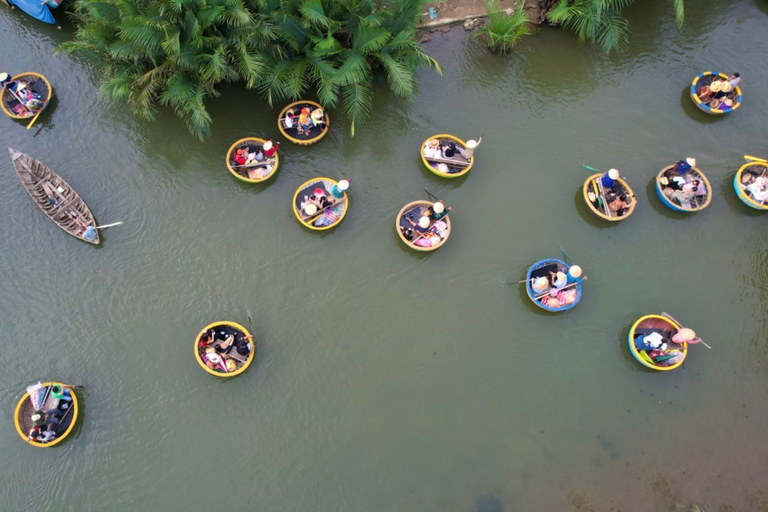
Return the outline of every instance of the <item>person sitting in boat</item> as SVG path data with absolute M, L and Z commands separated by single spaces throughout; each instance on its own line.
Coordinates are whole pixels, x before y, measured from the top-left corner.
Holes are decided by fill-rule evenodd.
M 709 102 L 713 97 L 715 93 L 712 90 L 709 85 L 705 85 L 700 90 L 698 95 L 700 100 L 705 103 Z
M 312 111 L 310 115 L 310 119 L 312 126 L 317 127 L 324 123 L 324 113 L 321 108 L 317 108 Z
M 677 172 L 677 174 L 682 175 L 687 174 L 696 163 L 695 159 L 689 158 L 687 159 L 676 162 L 673 170 Z
M 746 187 L 749 192 L 754 200 L 761 203 L 768 200 L 768 179 L 762 176 L 756 178 L 753 182 Z
M 438 221 L 442 219 L 448 215 L 451 209 L 449 206 L 446 210 L 444 203 L 437 201 L 431 206 L 427 208 L 427 214 L 432 220 Z
M 411 241 L 413 240 L 415 235 L 414 231 L 412 227 L 402 227 L 401 225 L 400 229 L 403 235 L 406 240 Z
M 242 148 L 238 148 L 233 156 L 233 160 L 236 165 L 240 166 L 245 165 L 246 161 L 246 156 L 244 156 L 244 152 Z
M 253 165 L 259 162 L 264 160 L 264 155 L 261 148 L 262 147 L 255 146 L 248 148 L 248 153 L 247 158 L 246 165 Z
M 263 147 L 264 155 L 268 158 L 273 158 L 279 148 L 280 142 L 275 142 L 271 139 L 264 143 Z
M 294 127 L 296 123 L 295 118 L 295 112 L 292 108 L 286 112 L 286 116 L 284 119 L 285 128 L 290 129 Z
M 735 71 L 728 79 L 728 81 L 733 89 L 734 89 L 739 86 L 741 82 L 740 73 L 736 72 Z
M 227 354 L 233 349 L 235 339 L 233 335 L 230 334 L 225 337 L 218 336 L 214 341 L 213 346 L 217 353 L 222 354 Z
M 601 180 L 602 185 L 604 189 L 609 189 L 613 188 L 620 175 L 619 171 L 616 169 L 611 169 L 607 172 L 603 173 Z
M 428 159 L 437 159 L 442 158 L 442 155 L 439 140 L 435 139 L 431 139 L 427 141 L 423 150 L 424 157 Z
M 567 273 L 567 284 L 569 285 L 577 282 L 581 282 L 587 279 L 586 275 L 582 277 L 582 268 L 578 265 L 571 265 Z
M 206 331 L 201 334 L 199 344 L 199 348 L 203 349 L 209 346 L 212 342 L 212 337 L 210 333 Z
M 12 82 L 12 80 L 11 76 L 7 73 L 3 72 L 4 73 L 0 73 L 0 89 L 5 87 Z
M 552 291 L 553 295 L 562 288 L 567 285 L 567 278 L 566 274 L 561 271 L 556 272 L 550 271 L 551 282 L 553 289 Z
M 299 134 L 308 134 L 311 127 L 310 118 L 310 109 L 305 107 L 306 108 L 302 108 L 300 113 L 299 118 L 297 130 Z
M 539 295 L 546 292 L 550 285 L 549 280 L 545 277 L 540 277 L 536 278 L 531 278 L 531 286 L 533 291 L 535 295 Z

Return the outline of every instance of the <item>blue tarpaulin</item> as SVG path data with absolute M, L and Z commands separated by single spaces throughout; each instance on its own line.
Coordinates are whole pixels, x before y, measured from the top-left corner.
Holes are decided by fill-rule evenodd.
M 51 24 L 55 24 L 56 22 L 48 6 L 40 0 L 8 0 L 9 3 L 16 6 L 29 15 L 43 22 Z

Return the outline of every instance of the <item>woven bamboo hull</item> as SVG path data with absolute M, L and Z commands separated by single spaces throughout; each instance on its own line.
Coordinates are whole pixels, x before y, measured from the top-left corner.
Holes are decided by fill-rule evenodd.
M 331 192 L 331 188 L 335 185 L 339 185 L 336 181 L 326 177 L 322 177 L 309 180 L 303 183 L 297 190 L 293 199 L 293 210 L 296 217 L 302 225 L 312 230 L 318 231 L 322 231 L 330 229 L 340 224 L 346 216 L 348 210 L 349 204 L 347 193 L 345 192 L 339 202 L 328 210 L 335 210 L 342 209 L 338 218 L 333 224 L 325 226 L 318 226 L 313 224 L 321 217 L 322 212 L 308 218 L 301 209 L 301 204 L 305 195 L 310 195 L 314 188 L 322 188 L 328 197 L 332 197 Z
M 301 145 L 310 145 L 316 143 L 324 137 L 330 129 L 330 118 L 328 114 L 322 106 L 315 102 L 307 100 L 301 100 L 288 105 L 281 112 L 278 119 L 278 127 L 282 135 L 292 142 Z M 289 129 L 285 127 L 283 120 L 289 109 L 293 109 L 297 112 L 296 119 L 298 123 L 298 114 L 304 106 L 311 109 L 323 108 L 324 118 L 325 124 L 318 127 L 312 127 L 309 131 L 309 135 L 299 134 L 295 126 Z
M 735 89 L 736 99 L 731 107 L 724 109 L 716 108 L 715 110 L 701 100 L 698 94 L 702 87 L 710 84 L 713 78 L 717 77 L 728 80 L 729 76 L 722 73 L 712 71 L 708 71 L 699 74 L 693 79 L 690 90 L 690 96 L 697 108 L 710 115 L 720 115 L 734 111 L 741 106 L 742 100 L 742 92 L 738 85 Z
M 757 162 L 748 162 L 739 169 L 734 177 L 733 184 L 734 189 L 737 195 L 742 202 L 751 208 L 763 211 L 768 210 L 768 204 L 763 204 L 753 199 L 749 193 L 741 187 L 741 180 L 744 172 L 748 170 L 753 170 L 759 172 L 768 176 L 768 164 Z
M 73 389 L 59 382 L 46 382 L 42 384 L 47 387 L 56 384 L 58 384 L 69 389 L 72 397 L 72 413 L 65 416 L 61 424 L 57 427 L 56 432 L 63 432 L 56 436 L 52 441 L 45 443 L 35 441 L 28 438 L 29 432 L 33 425 L 31 420 L 31 416 L 34 411 L 32 405 L 29 394 L 25 392 L 19 401 L 16 408 L 14 416 L 16 430 L 22 439 L 30 445 L 42 448 L 48 448 L 60 443 L 70 435 L 76 423 L 79 413 L 79 406 L 77 397 Z
M 634 193 L 625 180 L 620 177 L 615 181 L 621 184 L 624 189 L 627 196 L 632 198 L 632 201 L 627 212 L 623 216 L 607 215 L 595 207 L 589 199 L 588 194 L 590 191 L 600 196 L 599 187 L 595 180 L 601 179 L 602 174 L 598 173 L 589 177 L 585 182 L 583 188 L 583 194 L 584 200 L 591 212 L 599 218 L 612 222 L 617 222 L 626 219 L 634 212 L 637 202 Z
M 560 312 L 567 311 L 574 308 L 580 301 L 582 296 L 582 287 L 581 283 L 576 285 L 577 291 L 577 295 L 575 301 L 570 304 L 565 305 L 561 307 L 553 308 L 541 303 L 541 301 L 536 299 L 537 295 L 533 289 L 531 281 L 534 276 L 534 271 L 556 264 L 559 270 L 567 273 L 570 267 L 566 262 L 558 259 L 551 258 L 538 261 L 529 268 L 526 278 L 526 287 L 527 293 L 531 301 L 537 306 L 547 311 L 554 312 Z M 549 292 L 548 288 L 544 293 Z
M 9 148 L 14 167 L 27 192 L 38 207 L 58 226 L 69 234 L 83 241 L 97 245 L 99 241 L 98 229 L 93 240 L 89 240 L 83 237 L 84 226 L 95 226 L 95 222 L 91 211 L 82 199 L 62 178 L 49 168 L 37 160 L 13 149 Z
M 434 203 L 430 201 L 422 200 L 418 200 L 407 204 L 400 210 L 395 221 L 395 228 L 398 235 L 405 245 L 414 250 L 422 252 L 427 252 L 436 250 L 444 245 L 452 233 L 451 226 L 451 221 L 449 216 L 444 217 L 443 219 L 447 225 L 447 233 L 440 243 L 429 247 L 424 247 L 416 245 L 404 236 L 401 228 L 411 227 L 411 224 L 405 222 L 403 218 L 404 214 L 417 207 L 422 207 L 426 208 L 431 207 Z
M 630 330 L 628 337 L 628 342 L 630 351 L 635 359 L 642 365 L 648 368 L 659 371 L 669 371 L 677 368 L 681 366 L 687 356 L 687 350 L 688 344 L 684 342 L 680 346 L 684 356 L 682 360 L 675 364 L 670 366 L 658 366 L 642 358 L 634 342 L 635 336 L 637 331 L 641 330 L 646 333 L 666 331 L 670 333 L 670 336 L 676 333 L 682 326 L 665 317 L 660 315 L 651 314 L 644 316 L 637 320 Z
M 258 147 L 260 150 L 267 141 L 259 138 L 251 137 L 241 139 L 235 142 L 228 150 L 226 158 L 226 165 L 232 175 L 239 180 L 249 183 L 261 183 L 267 181 L 275 175 L 278 169 L 279 163 L 279 156 L 276 151 L 273 159 L 265 159 L 268 160 L 273 160 L 272 166 L 272 170 L 268 175 L 258 178 L 249 178 L 245 172 L 249 169 L 245 167 L 233 167 L 236 165 L 232 159 L 234 152 L 238 149 L 253 146 Z
M 219 365 L 214 369 L 209 368 L 203 360 L 203 352 L 199 345 L 202 334 L 212 329 L 219 331 L 223 331 L 234 336 L 236 340 L 242 337 L 247 337 L 251 336 L 247 329 L 238 323 L 227 321 L 217 321 L 206 326 L 200 331 L 195 339 L 194 346 L 195 357 L 198 363 L 206 372 L 217 377 L 226 378 L 231 378 L 244 372 L 251 364 L 255 357 L 256 349 L 255 341 L 252 338 L 249 343 L 250 352 L 247 356 L 243 356 L 237 353 L 233 347 L 234 356 L 226 356 L 235 361 L 237 368 L 231 371 L 225 371 L 225 368 Z M 243 361 L 239 361 L 235 358 L 243 359 Z
M 707 196 L 701 203 L 697 203 L 695 207 L 691 208 L 686 208 L 672 201 L 663 193 L 661 179 L 664 173 L 673 168 L 674 164 L 662 169 L 655 178 L 655 189 L 658 196 L 662 203 L 669 208 L 675 211 L 687 213 L 691 213 L 703 210 L 710 204 L 712 196 L 712 189 L 708 180 L 701 170 L 696 167 L 692 167 L 688 172 L 704 183 L 708 192 Z
M 465 164 L 455 167 L 460 171 L 453 173 L 443 173 L 433 167 L 424 155 L 424 148 L 429 140 L 436 139 L 441 142 L 454 142 L 463 149 L 466 149 L 466 143 L 457 137 L 449 134 L 439 134 L 429 138 L 422 143 L 421 148 L 420 155 L 423 163 L 428 170 L 438 176 L 445 178 L 457 178 L 466 175 L 471 169 L 474 163 L 474 154 L 467 165 L 466 159 L 457 154 L 453 159 L 440 160 L 451 168 L 449 161 L 453 160 L 460 164 Z
M 43 75 L 32 72 L 26 72 L 15 76 L 11 80 L 22 80 L 30 83 L 29 87 L 43 98 L 43 105 L 40 110 L 31 112 L 27 115 L 17 115 L 12 110 L 13 106 L 19 103 L 10 90 L 3 88 L 0 103 L 0 107 L 7 116 L 19 120 L 30 119 L 47 108 L 53 96 L 53 90 L 49 82 Z

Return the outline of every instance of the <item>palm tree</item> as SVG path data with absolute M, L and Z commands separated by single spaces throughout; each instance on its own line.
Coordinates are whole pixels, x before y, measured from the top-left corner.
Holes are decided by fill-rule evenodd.
M 249 87 L 255 85 L 266 62 L 261 52 L 274 37 L 267 19 L 247 9 L 243 0 L 77 0 L 73 14 L 78 28 L 74 40 L 63 44 L 61 50 L 91 55 L 100 64 L 106 80 L 102 85 L 102 92 L 116 102 L 125 101 L 134 114 L 146 119 L 154 119 L 158 104 L 172 108 L 183 120 L 193 134 L 202 139 L 210 133 L 211 119 L 203 104 L 206 98 L 218 95 L 214 86 L 223 81 L 244 80 Z
M 549 21 L 562 24 L 576 32 L 580 40 L 599 44 L 604 52 L 608 53 L 614 50 L 622 50 L 628 45 L 629 22 L 622 15 L 623 10 L 635 0 L 561 0 L 547 15 Z M 670 0 L 675 11 L 676 21 L 680 27 L 684 20 L 684 0 Z
M 416 38 L 415 22 L 421 14 L 423 0 L 302 0 L 293 2 L 284 0 L 260 0 L 254 3 L 260 12 L 275 12 L 272 19 L 277 36 L 267 57 L 266 72 L 260 75 L 257 86 L 271 105 L 282 99 L 296 99 L 308 89 L 315 89 L 320 102 L 329 107 L 334 107 L 341 101 L 351 120 L 351 134 L 354 135 L 356 125 L 369 114 L 372 102 L 372 88 L 374 73 L 377 69 L 384 69 L 390 90 L 398 96 L 410 98 L 415 90 L 415 71 L 422 67 L 431 67 L 441 72 L 440 64 L 423 52 Z
M 532 34 L 531 22 L 527 14 L 523 8 L 523 2 L 522 0 L 512 14 L 506 14 L 501 8 L 497 0 L 491 0 L 486 3 L 486 8 L 488 15 L 486 22 L 474 35 L 474 37 L 486 36 L 490 49 L 501 51 L 503 54 L 512 49 L 521 37 Z

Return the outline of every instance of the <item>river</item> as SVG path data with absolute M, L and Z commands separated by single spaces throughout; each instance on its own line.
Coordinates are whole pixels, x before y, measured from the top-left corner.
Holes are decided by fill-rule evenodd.
M 652 0 L 630 8 L 631 49 L 610 57 L 577 42 L 572 33 L 546 27 L 505 56 L 492 54 L 460 27 L 434 37 L 424 48 L 442 64 L 445 72 L 419 71 L 420 90 L 410 104 L 388 94 L 382 80 L 371 117 L 352 139 L 342 113 L 330 109 L 335 135 L 307 148 L 283 142 L 277 177 L 261 187 L 239 183 L 224 168 L 225 151 L 233 141 L 247 135 L 278 138 L 275 109 L 238 85 L 221 87 L 222 97 L 210 102 L 214 136 L 200 144 L 169 111 L 149 124 L 98 97 L 99 70 L 53 49 L 73 34 L 67 22 L 61 31 L 0 8 L 0 61 L 8 72 L 38 71 L 50 78 L 56 99 L 32 129 L 3 117 L 2 143 L 40 159 L 67 180 L 88 203 L 99 223 L 125 222 L 104 232 L 101 246 L 95 248 L 63 233 L 31 204 L 6 155 L 0 158 L 0 207 L 3 215 L 0 293 L 0 411 L 0 511 L 423 511 L 615 511 L 686 510 L 693 504 L 720 511 L 767 510 L 768 334 L 768 213 L 752 211 L 737 199 L 730 183 L 745 154 L 768 156 L 768 103 L 768 3 L 759 0 L 689 2 L 684 28 L 677 29 L 668 2 Z M 82 416 L 72 439 L 46 451 L 26 446 L 13 429 L 13 409 L 25 387 L 40 378 L 85 385 Z M 663 310 L 689 325 L 713 348 L 694 345 L 683 367 L 672 372 L 647 372 L 629 355 L 626 334 L 637 317 Z M 561 245 L 589 276 L 580 305 L 567 314 L 549 315 L 535 308 L 513 282 L 537 259 L 560 256 Z M 255 363 L 242 375 L 224 382 L 202 371 L 193 357 L 193 338 L 204 325 L 223 318 L 246 324 L 252 318 L 258 349 Z M 323 234 L 299 226 L 291 210 L 292 193 L 307 179 L 321 175 L 351 178 L 351 209 L 340 227 Z M 425 187 L 454 207 L 452 236 L 440 250 L 424 256 L 404 247 L 394 232 L 395 215 L 405 203 L 425 197 Z M 651 183 L 659 168 L 692 155 L 715 188 L 711 207 L 695 215 L 673 214 L 656 199 Z M 579 192 L 587 174 L 580 164 L 622 170 L 640 201 L 632 217 L 614 226 L 588 213 Z M 470 174 L 458 180 L 443 180 L 425 171 L 417 155 L 422 140 L 445 131 L 467 139 L 485 134 Z M 693 75 L 708 68 L 743 74 L 744 105 L 736 112 L 715 118 L 696 110 L 686 93 Z

